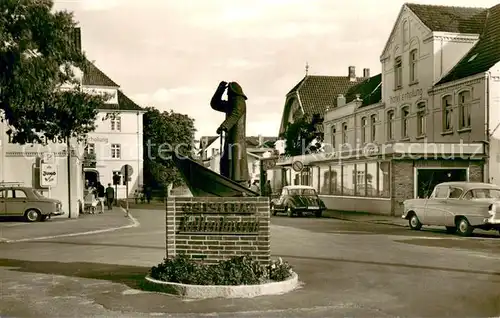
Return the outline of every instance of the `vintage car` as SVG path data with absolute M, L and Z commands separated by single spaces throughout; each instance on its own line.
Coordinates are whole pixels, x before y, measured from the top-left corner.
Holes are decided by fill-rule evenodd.
M 428 199 L 413 199 L 404 201 L 404 212 L 402 217 L 408 220 L 410 228 L 414 230 L 420 230 L 423 225 L 436 226 L 445 226 L 448 233 L 457 233 L 463 236 L 470 236 L 474 229 L 491 230 L 500 230 L 500 210 L 500 187 L 496 185 L 486 183 L 464 182 L 445 182 L 437 185 Z
M 279 197 L 271 200 L 270 206 L 272 215 L 275 215 L 279 212 L 283 212 L 292 217 L 296 215 L 300 216 L 304 213 L 312 213 L 317 217 L 321 217 L 322 213 L 326 208 L 324 203 L 319 197 L 316 191 L 313 187 L 300 185 L 296 185 L 292 186 L 284 186 Z
M 44 221 L 49 217 L 53 215 L 63 215 L 62 206 L 61 201 L 54 199 L 44 197 L 39 191 L 30 187 L 18 186 L 0 186 L 0 216 L 24 216 L 25 220 L 29 222 Z

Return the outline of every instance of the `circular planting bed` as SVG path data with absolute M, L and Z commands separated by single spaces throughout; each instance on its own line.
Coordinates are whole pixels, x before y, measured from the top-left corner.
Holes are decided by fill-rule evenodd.
M 234 257 L 213 265 L 203 265 L 182 254 L 173 258 L 164 260 L 164 262 L 152 268 L 146 279 L 149 290 L 174 294 L 188 298 L 195 299 L 220 298 L 247 298 L 266 295 L 277 295 L 292 291 L 299 286 L 298 276 L 289 264 L 279 259 L 266 266 L 262 266 L 247 256 Z

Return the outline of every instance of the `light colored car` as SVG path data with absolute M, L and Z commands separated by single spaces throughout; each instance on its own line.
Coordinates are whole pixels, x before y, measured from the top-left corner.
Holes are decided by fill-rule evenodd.
M 295 215 L 301 215 L 305 213 L 309 213 L 313 214 L 317 217 L 321 217 L 323 212 L 326 208 L 324 203 L 319 197 L 315 189 L 311 186 L 299 185 L 295 185 L 291 186 L 284 186 L 279 197 L 272 200 L 270 206 L 272 215 L 275 215 L 279 212 L 283 212 L 292 217 Z
M 448 233 L 457 233 L 463 236 L 470 236 L 474 229 L 491 230 L 496 230 L 500 232 L 500 187 L 496 185 L 487 183 L 463 182 L 445 182 L 437 185 L 434 189 L 430 197 L 425 199 L 413 199 L 404 201 L 404 212 L 402 218 L 409 220 L 409 225 L 412 230 L 420 230 L 423 225 L 436 226 L 445 226 Z
M 0 187 L 0 216 L 24 216 L 27 222 L 45 221 L 49 216 L 56 215 L 63 215 L 62 205 L 61 201 L 54 199 L 44 197 L 39 191 L 30 187 L 16 186 L 12 186 L 8 187 Z

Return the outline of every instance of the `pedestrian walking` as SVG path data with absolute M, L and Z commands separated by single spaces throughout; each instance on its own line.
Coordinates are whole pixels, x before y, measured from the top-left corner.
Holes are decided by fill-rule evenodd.
M 112 183 L 108 183 L 108 186 L 105 191 L 106 201 L 108 208 L 108 210 L 112 210 L 112 208 L 115 196 L 115 192 L 111 184 Z

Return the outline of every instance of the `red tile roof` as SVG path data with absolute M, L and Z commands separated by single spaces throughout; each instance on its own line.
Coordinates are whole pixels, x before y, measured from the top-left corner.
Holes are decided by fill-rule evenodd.
M 114 87 L 119 87 L 119 85 L 109 78 L 109 77 L 90 61 L 87 61 L 85 68 L 83 72 L 83 85 L 93 86 Z
M 366 79 L 358 76 L 353 82 L 348 76 L 330 76 L 308 75 L 303 78 L 287 95 L 287 97 L 296 93 L 299 96 L 302 107 L 306 115 L 311 115 L 318 114 L 323 116 L 327 107 L 335 107 L 337 104 L 337 98 L 339 94 L 347 94 L 348 89 Z
M 438 5 L 429 5 L 410 3 L 405 4 L 431 31 L 443 32 L 481 34 L 484 28 L 484 20 L 485 22 L 487 8 L 467 7 L 446 6 Z
M 487 72 L 488 70 L 500 61 L 500 4 L 499 4 L 487 10 L 487 17 L 484 24 L 484 30 L 476 44 L 472 48 L 437 84 L 437 85 L 460 79 L 481 73 Z

